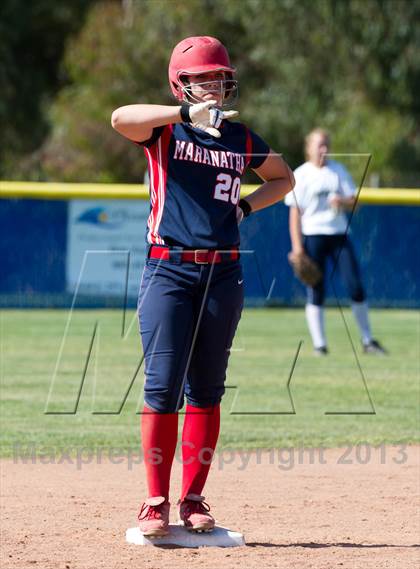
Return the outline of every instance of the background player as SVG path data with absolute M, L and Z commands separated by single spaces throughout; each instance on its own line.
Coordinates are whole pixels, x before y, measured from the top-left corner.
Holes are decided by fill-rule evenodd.
M 145 360 L 145 401 L 141 429 L 149 495 L 139 513 L 140 529 L 147 535 L 164 535 L 168 532 L 170 474 L 177 441 L 178 411 L 182 406 L 185 392 L 187 404 L 182 436 L 183 478 L 179 507 L 179 517 L 189 530 L 212 530 L 215 522 L 201 494 L 209 472 L 209 459 L 214 451 L 219 434 L 220 408 L 230 348 L 241 313 L 243 302 L 243 279 L 238 250 L 239 238 L 238 222 L 243 216 L 276 203 L 293 188 L 293 174 L 283 160 L 271 151 L 265 142 L 242 124 L 227 121 L 237 112 L 222 110 L 235 102 L 237 86 L 226 49 L 217 39 L 209 37 L 192 37 L 182 41 L 174 48 L 169 65 L 170 89 L 182 105 L 170 106 L 138 104 L 119 108 L 112 114 L 112 125 L 121 134 L 144 147 L 149 166 L 151 207 L 147 230 L 149 249 L 139 294 L 139 320 Z M 245 200 L 239 200 L 241 179 L 247 166 L 256 171 L 264 183 Z
M 328 257 L 335 263 L 351 297 L 351 307 L 361 335 L 364 353 L 386 354 L 384 348 L 372 337 L 365 294 L 360 277 L 360 273 L 351 242 L 347 234 L 348 221 L 344 211 L 352 210 L 355 204 L 356 188 L 350 175 L 343 165 L 326 157 L 330 146 L 330 136 L 324 129 L 316 128 L 308 134 L 305 140 L 305 153 L 308 161 L 295 170 L 296 185 L 293 192 L 286 197 L 285 202 L 290 208 L 289 224 L 292 247 L 292 254 L 296 257 L 304 252 L 317 263 L 322 272 L 323 276 L 316 286 L 307 286 L 306 317 L 316 355 L 324 355 L 328 353 L 324 322 L 325 270 Z

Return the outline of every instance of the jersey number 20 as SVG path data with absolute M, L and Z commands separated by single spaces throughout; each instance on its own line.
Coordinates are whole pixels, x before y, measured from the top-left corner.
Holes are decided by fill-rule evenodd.
M 232 179 L 232 175 L 221 173 L 217 176 L 216 181 L 218 182 L 215 187 L 214 194 L 214 198 L 226 202 L 230 201 L 231 203 L 235 205 L 238 203 L 240 194 L 241 180 L 238 176 Z

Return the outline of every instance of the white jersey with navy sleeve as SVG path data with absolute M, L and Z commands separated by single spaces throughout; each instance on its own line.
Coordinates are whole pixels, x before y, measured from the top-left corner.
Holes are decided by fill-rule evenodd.
M 346 214 L 342 211 L 332 207 L 329 200 L 335 195 L 350 197 L 356 194 L 356 188 L 350 174 L 342 164 L 332 160 L 328 160 L 323 167 L 318 167 L 310 162 L 306 162 L 294 171 L 296 184 L 293 191 L 288 194 L 285 199 L 286 205 L 298 207 L 301 214 L 302 234 L 307 235 L 333 235 L 346 233 L 348 222 Z

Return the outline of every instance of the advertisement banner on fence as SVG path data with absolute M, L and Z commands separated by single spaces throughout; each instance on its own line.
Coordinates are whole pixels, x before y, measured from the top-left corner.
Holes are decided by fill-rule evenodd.
M 109 202 L 74 200 L 69 203 L 67 242 L 66 286 L 68 292 L 82 294 L 105 296 L 125 296 L 126 290 L 129 297 L 137 297 L 146 252 L 145 233 L 149 207 L 148 202 L 125 200 Z

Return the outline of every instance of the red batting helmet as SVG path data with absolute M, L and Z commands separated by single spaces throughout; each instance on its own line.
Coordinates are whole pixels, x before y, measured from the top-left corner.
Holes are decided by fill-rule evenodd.
M 184 39 L 176 45 L 172 53 L 168 70 L 170 86 L 173 94 L 180 101 L 184 100 L 185 96 L 185 86 L 182 80 L 182 76 L 189 75 L 197 75 L 212 71 L 222 71 L 226 72 L 226 77 L 229 84 L 226 88 L 226 93 L 225 98 L 231 98 L 233 93 L 237 88 L 236 81 L 233 81 L 233 75 L 236 69 L 231 65 L 228 53 L 225 47 L 218 39 L 208 36 L 197 36 Z

